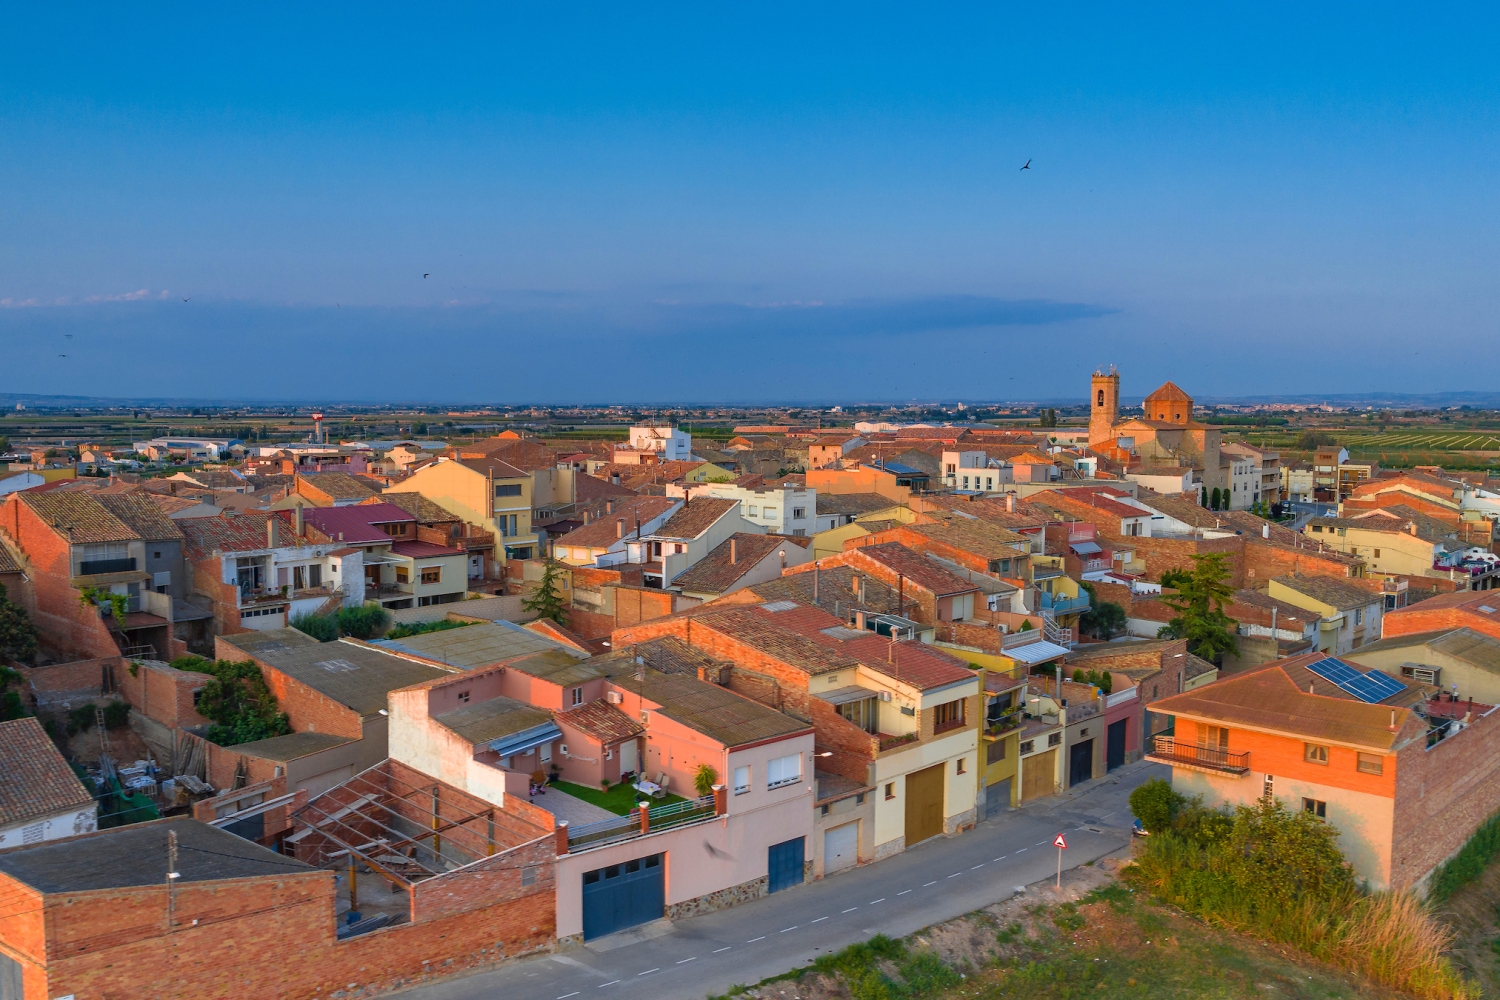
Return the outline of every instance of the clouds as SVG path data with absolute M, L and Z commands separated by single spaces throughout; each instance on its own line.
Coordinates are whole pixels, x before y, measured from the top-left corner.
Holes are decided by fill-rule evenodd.
M 153 299 L 164 301 L 170 297 L 170 290 L 163 289 L 153 295 L 151 290 L 143 288 L 135 291 L 117 294 L 98 294 L 85 296 L 76 301 L 91 305 L 124 302 L 140 302 Z M 0 298 L 0 309 L 64 307 L 75 304 L 75 300 L 65 296 L 48 300 L 44 300 L 34 297 L 18 299 L 12 297 Z
M 550 401 L 604 402 L 625 401 L 896 398 L 916 394 L 998 397 L 1000 389 L 974 363 L 956 371 L 950 354 L 928 350 L 939 341 L 975 363 L 1026 344 L 1041 329 L 1078 330 L 1117 313 L 1110 305 L 965 295 L 799 302 L 663 300 L 619 293 L 521 292 L 474 303 L 420 307 L 291 306 L 194 299 L 192 306 L 138 293 L 42 310 L 18 310 L 0 316 L 0 347 L 14 360 L 0 390 L 247 399 Z M 57 357 L 56 344 L 72 334 L 66 361 Z M 333 370 L 350 376 L 330 383 L 324 374 Z

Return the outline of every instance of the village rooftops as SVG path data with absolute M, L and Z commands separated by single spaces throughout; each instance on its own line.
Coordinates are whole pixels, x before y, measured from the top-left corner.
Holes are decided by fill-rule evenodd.
M 932 559 L 900 543 L 891 542 L 859 547 L 856 551 L 939 597 L 973 592 L 978 589 L 974 584 L 949 572 Z
M 1400 617 L 1403 613 L 1428 612 L 1439 610 L 1449 610 L 1471 614 L 1492 622 L 1500 623 L 1500 595 L 1490 591 L 1458 591 L 1453 593 L 1439 594 L 1402 609 L 1397 609 L 1389 613 L 1393 617 Z
M 297 479 L 314 489 L 335 500 L 362 500 L 378 494 L 382 488 L 378 481 L 342 472 L 324 472 L 322 473 L 297 473 Z
M 464 706 L 454 710 L 434 716 L 434 720 L 470 742 L 477 745 L 522 733 L 552 723 L 552 716 L 550 712 L 507 697 L 500 696 Z
M 672 580 L 672 586 L 684 592 L 719 594 L 730 588 L 747 573 L 754 569 L 761 560 L 783 547 L 804 549 L 811 544 L 811 538 L 738 532 L 717 546 L 702 559 Z
M 75 544 L 83 544 L 139 540 L 141 536 L 131 527 L 104 507 L 95 495 L 78 492 L 51 491 L 39 492 L 28 490 L 13 494 L 18 501 L 28 506 L 39 519 L 52 525 L 60 535 Z
M 142 492 L 122 493 L 101 492 L 95 495 L 96 501 L 117 518 L 128 526 L 142 539 L 155 541 L 168 540 L 181 540 L 183 535 L 178 526 L 150 496 Z
M 270 850 L 240 836 L 192 819 L 171 818 L 118 827 L 93 833 L 0 852 L 0 872 L 42 893 L 65 893 L 140 887 L 160 888 L 168 883 L 168 833 L 176 833 L 178 884 L 318 873 L 317 868 Z
M 839 515 L 856 516 L 889 509 L 901 505 L 899 501 L 877 493 L 849 493 L 837 494 L 821 492 L 816 495 L 815 508 L 817 515 Z
M 377 640 L 371 644 L 394 653 L 403 653 L 464 670 L 480 669 L 537 654 L 552 653 L 576 662 L 586 655 L 548 637 L 504 621 L 494 621 L 409 636 L 396 640 Z M 462 608 L 466 602 L 458 602 L 449 606 L 455 609 Z
M 303 509 L 304 522 L 330 539 L 356 545 L 392 542 L 392 537 L 377 525 L 406 523 L 414 526 L 416 522 L 414 516 L 398 506 L 382 502 L 339 507 L 308 507 Z M 285 511 L 278 513 L 284 521 L 290 521 L 292 513 Z
M 466 550 L 448 547 L 425 541 L 399 541 L 392 543 L 390 550 L 394 555 L 415 559 L 460 556 L 466 555 Z
M 222 641 L 242 651 L 248 655 L 257 656 L 263 653 L 272 653 L 296 647 L 304 647 L 321 645 L 319 641 L 294 628 L 285 627 L 280 629 L 252 630 L 230 635 L 221 636 Z
M 1352 657 L 1369 653 L 1420 647 L 1444 654 L 1500 676 L 1500 640 L 1491 637 L 1467 628 L 1450 629 L 1400 635 L 1364 644 L 1348 655 Z
M 396 506 L 411 515 L 416 521 L 426 524 L 459 521 L 459 517 L 421 494 L 413 492 L 393 492 L 388 490 L 375 497 L 362 502 L 361 506 L 377 504 L 386 504 Z
M 374 716 L 387 707 L 387 696 L 390 691 L 441 677 L 451 672 L 420 664 L 365 643 L 347 640 L 255 654 L 260 661 L 366 718 Z
M 569 648 L 556 648 L 534 654 L 509 662 L 508 668 L 563 687 L 574 686 L 601 676 L 588 659 L 582 659 L 579 651 Z
M 235 744 L 233 752 L 239 755 L 284 763 L 341 746 L 355 741 L 351 738 L 334 734 L 309 731 L 288 734 L 247 743 Z
M 1381 601 L 1381 595 L 1333 577 L 1293 575 L 1274 578 L 1274 582 L 1320 603 L 1341 611 L 1363 608 Z
M 5 777 L 0 783 L 0 826 L 19 824 L 90 805 L 93 799 L 57 749 L 36 718 L 28 717 L 0 723 L 0 769 Z
M 1008 558 L 1026 553 L 1029 543 L 1025 536 L 993 522 L 954 515 L 939 523 L 917 523 L 905 526 L 906 530 L 984 558 Z
M 664 636 L 637 643 L 592 659 L 588 663 L 605 676 L 611 677 L 638 668 L 634 661 L 638 657 L 644 661 L 644 665 L 663 673 L 697 676 L 700 669 L 718 669 L 724 663 L 672 636 Z
M 737 747 L 813 731 L 810 725 L 711 683 L 687 675 L 662 673 L 648 667 L 641 671 L 643 679 L 634 671 L 625 671 L 612 678 L 612 683 L 661 707 L 651 710 L 702 734 L 730 749 Z
M 621 538 L 633 538 L 638 523 L 643 526 L 671 510 L 683 502 L 677 498 L 649 496 L 615 498 L 612 511 L 600 515 L 598 519 L 558 538 L 559 546 L 607 550 Z
M 564 722 L 599 741 L 601 745 L 609 746 L 637 736 L 646 731 L 642 725 L 623 711 L 600 698 L 582 706 L 568 711 L 560 716 Z
M 1330 743 L 1389 753 L 1395 746 L 1412 707 L 1425 701 L 1426 693 L 1419 685 L 1407 685 L 1382 703 L 1365 703 L 1309 670 L 1306 665 L 1328 657 L 1326 653 L 1318 652 L 1294 657 L 1153 702 L 1147 706 L 1152 712 L 1189 718 L 1196 721 L 1299 737 L 1313 742 Z
M 813 604 L 845 620 L 855 611 L 895 614 L 901 603 L 897 590 L 867 572 L 846 566 L 833 566 L 793 573 L 764 583 L 754 584 L 744 589 L 767 603 L 789 599 L 801 604 Z M 856 592 L 856 578 L 860 591 Z
M 720 519 L 739 505 L 738 500 L 709 497 L 701 497 L 687 501 L 650 537 L 661 539 L 694 539 L 701 535 Z
M 278 548 L 291 547 L 298 542 L 290 524 L 273 514 L 237 513 L 227 511 L 218 515 L 182 519 L 175 522 L 182 531 L 190 551 L 200 556 L 208 556 L 216 551 L 229 553 L 266 550 L 273 547 Z M 275 546 L 268 545 L 267 527 L 268 520 L 272 525 Z

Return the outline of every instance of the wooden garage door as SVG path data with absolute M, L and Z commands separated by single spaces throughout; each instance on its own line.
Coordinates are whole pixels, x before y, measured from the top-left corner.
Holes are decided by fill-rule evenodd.
M 1022 801 L 1029 801 L 1054 794 L 1058 749 L 1053 749 L 1024 759 L 1021 763 L 1023 774 Z
M 944 764 L 938 764 L 909 774 L 905 781 L 905 845 L 909 847 L 943 832 L 943 804 Z

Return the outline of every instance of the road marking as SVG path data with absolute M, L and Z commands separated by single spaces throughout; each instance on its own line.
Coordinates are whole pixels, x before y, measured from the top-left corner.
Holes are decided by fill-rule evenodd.
M 913 890 L 903 890 L 896 895 L 901 895 L 906 894 L 911 892 Z
M 874 905 L 885 901 L 885 897 L 872 901 L 869 905 Z
M 1021 853 L 1028 849 L 1026 848 L 1021 848 L 1015 853 Z
M 810 922 L 815 923 L 825 920 L 829 919 L 826 915 L 815 919 Z
M 959 877 L 962 873 L 963 872 L 959 872 L 946 877 L 947 878 Z
M 731 950 L 731 946 L 727 946 L 719 949 L 715 949 L 712 953 L 716 954 L 724 951 Z
M 1004 859 L 1004 858 L 1008 856 L 1001 856 L 991 860 L 997 862 Z
M 677 962 L 674 964 L 685 964 L 692 961 L 696 960 L 697 956 L 694 956 Z
M 608 986 L 615 985 L 621 982 L 620 980 L 615 980 L 600 985 L 596 988 L 603 988 Z
M 795 929 L 797 929 L 798 925 L 792 925 L 791 927 L 785 928 L 777 933 L 785 933 Z
M 841 913 L 847 913 L 852 912 L 858 908 L 857 905 L 856 907 L 852 907 L 841 911 Z
M 975 870 L 979 868 L 984 866 L 985 863 L 979 863 L 978 865 L 972 866 L 970 870 Z
M 659 968 L 654 968 L 637 974 L 638 976 L 642 976 L 653 973 L 659 971 Z
M 580 995 L 578 991 L 561 996 L 556 1000 L 568 1000 L 568 998 Z
M 1042 841 L 1044 842 L 1039 842 L 1035 845 L 1033 846 L 1041 846 L 1047 843 L 1046 841 Z
M 746 943 L 753 943 L 764 940 L 765 936 L 764 935 L 750 940 Z
M 936 884 L 936 880 L 932 881 L 924 884 L 922 887 L 927 887 Z

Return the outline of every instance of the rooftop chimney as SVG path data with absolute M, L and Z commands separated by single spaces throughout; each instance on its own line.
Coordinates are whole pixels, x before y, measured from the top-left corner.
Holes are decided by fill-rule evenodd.
M 625 519 L 621 518 L 616 521 L 617 531 L 617 538 L 623 538 L 625 533 Z
M 860 575 L 856 573 L 851 577 L 851 591 L 857 596 L 860 591 Z
M 295 534 L 299 537 L 305 537 L 305 533 L 302 507 L 300 504 L 295 507 L 294 517 L 295 521 Z
M 1409 524 L 1409 530 L 1411 535 L 1416 536 L 1417 534 L 1417 526 L 1414 521 Z
M 1006 510 L 1009 512 L 1015 512 L 1016 506 L 1016 497 L 1014 493 L 1010 493 L 1006 495 Z
M 614 500 L 606 500 L 606 513 L 613 513 L 614 505 Z
M 1270 538 L 1270 527 L 1268 523 L 1262 525 L 1262 536 L 1265 540 Z
M 583 524 L 588 525 L 591 520 L 591 513 L 586 510 L 583 513 Z
M 275 548 L 275 532 L 274 525 L 275 519 L 274 515 L 268 517 L 266 522 L 267 544 L 268 548 Z
M 731 536 L 730 543 L 730 561 L 731 565 L 737 565 L 737 540 Z

